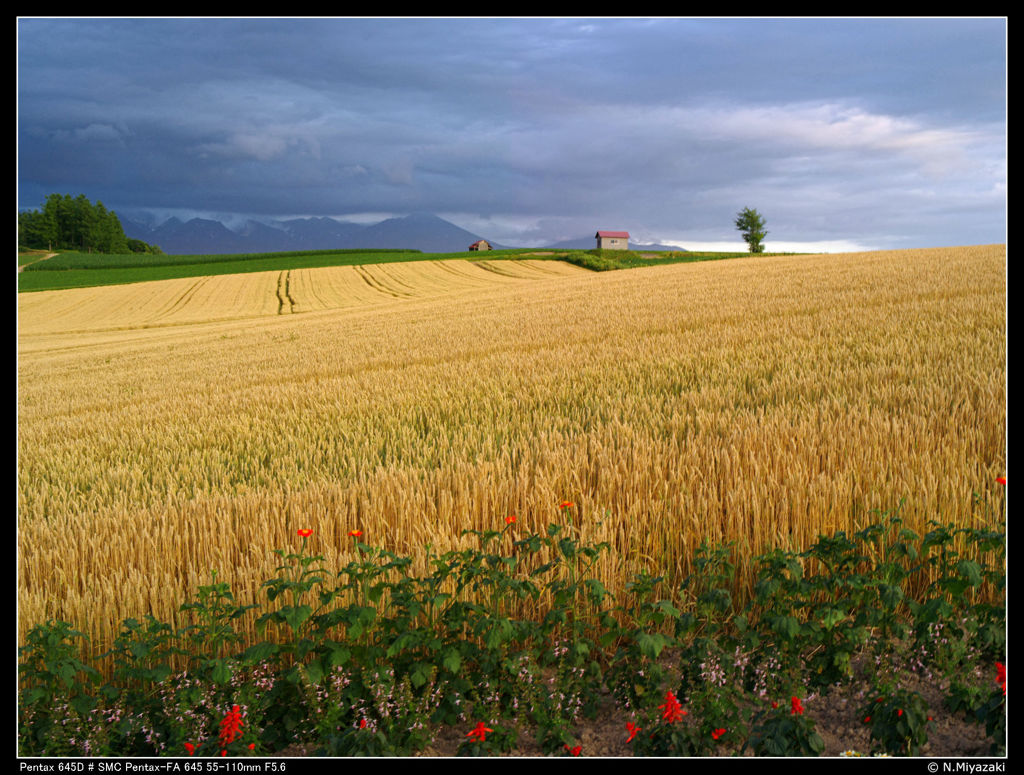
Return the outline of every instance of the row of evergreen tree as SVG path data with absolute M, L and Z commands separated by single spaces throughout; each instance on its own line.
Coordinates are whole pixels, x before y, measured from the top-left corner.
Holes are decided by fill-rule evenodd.
M 94 205 L 85 195 L 49 194 L 42 209 L 18 213 L 18 243 L 21 247 L 54 250 L 74 250 L 78 251 L 116 254 L 137 253 L 162 253 L 159 247 L 150 245 L 141 240 L 127 238 L 115 212 L 107 209 L 99 200 Z

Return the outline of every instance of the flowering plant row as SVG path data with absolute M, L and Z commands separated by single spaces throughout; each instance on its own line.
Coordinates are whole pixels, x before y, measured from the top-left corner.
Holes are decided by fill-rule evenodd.
M 950 708 L 984 722 L 997 752 L 1005 745 L 1004 535 L 1001 531 L 958 528 L 934 523 L 923 537 L 905 528 L 897 515 L 886 514 L 858 533 L 823 536 L 804 553 L 776 550 L 756 558 L 755 596 L 744 606 L 735 601 L 736 573 L 730 546 L 701 545 L 688 576 L 673 590 L 660 577 L 642 571 L 614 595 L 593 572 L 607 545 L 586 543 L 571 518 L 540 533 L 524 532 L 515 516 L 502 517 L 494 530 L 468 531 L 478 546 L 429 556 L 428 575 L 411 574 L 412 560 L 371 544 L 361 530 L 350 530 L 352 560 L 336 574 L 326 570 L 311 528 L 298 528 L 296 550 L 278 550 L 277 575 L 263 583 L 266 606 L 241 606 L 217 574 L 180 608 L 192 621 L 180 630 L 153 618 L 125 620 L 121 634 L 96 665 L 84 662 L 75 643 L 85 637 L 62 621 L 34 627 L 19 653 L 19 754 L 24 755 L 265 755 L 302 741 L 322 755 L 407 755 L 427 747 L 438 724 L 464 726 L 460 755 L 486 755 L 513 750 L 526 729 L 544 752 L 555 755 L 586 755 L 573 730 L 580 718 L 594 715 L 606 689 L 623 719 L 624 738 L 638 755 L 702 755 L 749 750 L 759 755 L 819 755 L 824 746 L 803 700 L 851 678 L 858 659 L 865 656 L 885 702 L 865 713 L 877 753 L 914 754 L 926 740 L 929 711 L 918 697 L 895 689 L 900 673 L 914 667 L 949 676 L 1000 666 L 990 690 L 951 690 Z M 249 643 L 235 627 L 252 614 L 265 639 Z M 577 506 L 564 500 L 559 509 L 570 518 Z M 912 585 L 921 574 L 935 581 L 930 585 Z M 524 600 L 536 614 L 519 616 Z

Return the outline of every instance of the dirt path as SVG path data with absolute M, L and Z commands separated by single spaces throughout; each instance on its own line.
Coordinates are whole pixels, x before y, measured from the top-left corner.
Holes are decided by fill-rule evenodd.
M 43 260 L 50 258 L 58 254 L 56 253 L 48 253 L 41 256 L 36 259 L 18 267 L 18 273 L 22 272 L 25 267 L 37 262 Z

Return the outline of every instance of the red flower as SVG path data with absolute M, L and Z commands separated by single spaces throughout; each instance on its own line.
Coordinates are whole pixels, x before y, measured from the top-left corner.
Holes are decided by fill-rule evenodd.
M 996 662 L 997 675 L 996 682 L 1003 690 L 1004 697 L 1006 694 L 1006 666 L 1002 663 Z
M 364 533 L 360 530 L 352 530 L 354 531 L 349 531 L 348 536 L 353 537 L 361 537 Z
M 250 750 L 254 750 L 255 748 L 255 743 L 251 743 L 248 745 L 248 749 Z
M 627 743 L 631 742 L 635 736 L 642 728 L 631 722 L 627 722 L 626 727 L 627 731 L 630 733 L 627 739 Z
M 685 714 L 686 716 L 686 711 L 682 710 L 681 705 L 672 691 L 667 691 L 665 698 L 665 703 L 657 707 L 663 710 L 662 719 L 670 723 L 680 721 Z
M 565 509 L 574 507 L 575 505 L 574 503 L 566 500 L 567 501 L 563 501 L 559 504 L 559 508 L 563 510 Z
M 900 717 L 903 715 L 903 710 L 899 708 L 897 714 L 899 718 Z
M 505 523 L 508 524 L 512 524 L 516 522 L 516 516 L 514 515 L 510 515 L 505 518 Z
M 567 745 L 564 745 L 565 750 L 569 752 L 573 756 L 579 756 L 581 752 L 581 744 L 571 748 Z
M 1006 477 L 1001 476 L 996 479 L 996 481 L 1000 484 L 1004 486 L 1006 485 Z
M 359 724 L 359 728 L 364 730 L 367 726 L 367 722 L 365 718 L 361 718 Z
M 220 756 L 224 757 L 228 754 L 227 753 L 226 749 L 222 749 Z
M 727 732 L 724 728 L 713 730 L 712 735 L 713 739 L 717 741 L 721 737 Z
M 312 529 L 300 529 L 296 532 L 300 537 L 307 538 L 313 533 Z
M 791 699 L 791 713 L 794 715 L 803 715 L 804 709 L 799 698 L 794 695 Z
M 186 742 L 184 746 L 190 756 L 194 756 L 195 747 L 192 743 Z
M 863 723 L 869 723 L 871 720 L 870 714 L 869 716 L 864 717 Z
M 477 726 L 472 731 L 467 734 L 467 737 L 475 737 L 478 742 L 485 742 L 487 733 L 493 732 L 493 729 L 485 727 L 484 722 L 478 722 Z
M 234 705 L 231 711 L 228 712 L 220 723 L 221 729 L 219 735 L 219 739 L 222 745 L 226 746 L 241 736 L 242 718 L 238 704 Z

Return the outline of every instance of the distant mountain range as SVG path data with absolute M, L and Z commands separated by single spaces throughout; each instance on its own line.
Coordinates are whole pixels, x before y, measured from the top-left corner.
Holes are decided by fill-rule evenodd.
M 241 228 L 231 229 L 219 221 L 195 217 L 187 221 L 172 218 L 158 225 L 148 225 L 141 220 L 128 217 L 120 218 L 126 236 L 157 245 L 167 254 L 192 255 L 294 251 L 300 250 L 381 248 L 418 250 L 429 253 L 465 251 L 481 237 L 436 216 L 427 214 L 416 214 L 367 225 L 320 217 L 287 220 L 270 224 L 249 220 Z
M 217 220 L 194 218 L 187 221 L 172 218 L 158 225 L 148 224 L 141 218 L 119 216 L 126 236 L 159 246 L 166 254 L 195 255 L 274 252 L 329 249 L 413 249 L 428 253 L 462 252 L 482 238 L 433 214 L 414 214 L 365 225 L 324 217 L 293 219 L 270 224 L 251 220 L 234 230 Z M 596 246 L 593 236 L 558 243 L 543 249 L 591 249 Z M 635 249 L 662 250 L 680 250 L 670 246 L 650 245 L 630 245 Z M 508 247 L 488 240 L 494 248 Z

